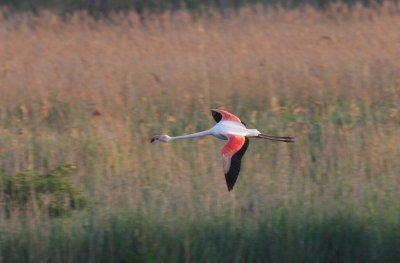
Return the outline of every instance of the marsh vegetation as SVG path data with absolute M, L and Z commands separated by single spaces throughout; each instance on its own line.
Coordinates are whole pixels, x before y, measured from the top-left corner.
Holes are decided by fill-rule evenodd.
M 46 11 L 40 15 L 20 14 L 0 21 L 0 262 L 398 262 L 400 258 L 400 57 L 400 6 L 390 3 L 375 7 L 334 5 L 322 11 L 310 7 L 296 10 L 274 9 L 264 10 L 262 6 L 240 9 L 236 15 L 224 18 L 218 13 L 194 19 L 186 10 L 149 16 L 143 23 L 135 12 L 95 20 L 83 13 L 75 13 L 65 19 Z M 235 189 L 229 193 L 226 188 L 219 152 L 223 142 L 212 138 L 179 141 L 171 144 L 150 144 L 148 140 L 155 133 L 181 134 L 209 128 L 213 123 L 209 108 L 223 107 L 238 115 L 246 124 L 266 133 L 296 136 L 296 144 L 250 142 Z M 52 213 L 54 206 L 63 209 L 58 213 Z

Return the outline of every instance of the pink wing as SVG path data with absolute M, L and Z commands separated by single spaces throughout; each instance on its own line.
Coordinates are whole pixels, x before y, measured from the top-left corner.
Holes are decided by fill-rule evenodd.
M 238 117 L 231 113 L 227 111 L 219 109 L 212 109 L 211 112 L 214 119 L 217 123 L 221 121 L 227 120 L 241 122 L 241 121 Z
M 241 160 L 247 149 L 249 144 L 249 140 L 247 137 L 239 135 L 228 135 L 228 142 L 224 146 L 221 153 L 222 153 L 223 161 L 224 172 L 228 189 L 230 191 L 232 190 L 238 177 L 240 170 L 241 164 Z

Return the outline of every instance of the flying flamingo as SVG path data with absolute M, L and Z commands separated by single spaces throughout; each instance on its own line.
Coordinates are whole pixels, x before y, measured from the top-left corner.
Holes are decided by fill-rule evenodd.
M 274 136 L 263 134 L 256 129 L 247 129 L 244 123 L 235 115 L 227 111 L 220 109 L 212 109 L 211 112 L 213 117 L 217 124 L 210 129 L 196 133 L 172 137 L 168 135 L 155 135 L 151 137 L 151 142 L 157 141 L 168 142 L 180 139 L 201 137 L 211 135 L 223 140 L 229 140 L 222 149 L 221 152 L 223 159 L 223 167 L 228 190 L 228 192 L 232 190 L 239 175 L 241 164 L 241 160 L 247 149 L 249 144 L 249 137 L 259 138 L 276 141 L 289 142 L 294 142 L 294 137 L 288 137 Z

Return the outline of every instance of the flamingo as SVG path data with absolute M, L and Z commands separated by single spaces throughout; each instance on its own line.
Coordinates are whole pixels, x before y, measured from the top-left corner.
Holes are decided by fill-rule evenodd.
M 275 141 L 290 142 L 294 142 L 294 138 L 289 136 L 274 136 L 263 134 L 256 129 L 248 129 L 245 124 L 235 115 L 225 110 L 219 109 L 211 109 L 212 116 L 216 122 L 215 126 L 207 130 L 190 134 L 172 137 L 168 135 L 153 135 L 150 141 L 152 144 L 154 141 L 169 142 L 181 139 L 201 137 L 211 135 L 223 140 L 227 140 L 227 143 L 223 147 L 221 151 L 223 162 L 223 167 L 228 191 L 232 190 L 235 184 L 239 174 L 241 166 L 241 160 L 249 145 L 249 138 L 257 138 Z

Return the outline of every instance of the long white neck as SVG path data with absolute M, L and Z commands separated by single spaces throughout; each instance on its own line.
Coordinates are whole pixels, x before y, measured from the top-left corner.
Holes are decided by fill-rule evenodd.
M 178 136 L 170 137 L 170 141 L 181 139 L 192 138 L 201 137 L 205 136 L 210 135 L 212 134 L 211 130 L 205 130 L 207 131 L 203 131 L 191 134 L 184 135 Z

